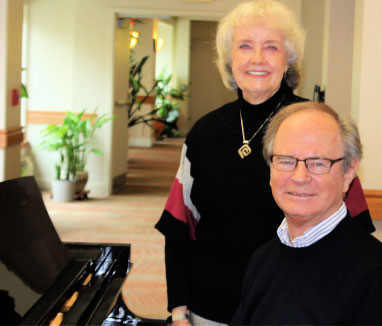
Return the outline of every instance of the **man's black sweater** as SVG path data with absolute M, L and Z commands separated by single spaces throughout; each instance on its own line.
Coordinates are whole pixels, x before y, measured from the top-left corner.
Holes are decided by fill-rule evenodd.
M 272 240 L 255 252 L 249 264 L 244 283 L 241 302 L 231 322 L 232 325 L 362 325 L 382 325 L 382 243 L 362 229 L 354 220 L 347 216 L 332 232 L 311 246 L 303 248 L 293 248 L 282 244 L 278 238 Z

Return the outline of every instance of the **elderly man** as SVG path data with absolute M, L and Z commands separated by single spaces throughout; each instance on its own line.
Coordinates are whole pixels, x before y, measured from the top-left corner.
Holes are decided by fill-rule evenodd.
M 270 184 L 275 201 L 284 212 L 285 218 L 277 231 L 277 236 L 255 252 L 249 264 L 243 288 L 241 302 L 230 324 L 236 325 L 267 325 L 271 324 L 308 325 L 382 325 L 382 243 L 362 229 L 350 216 L 343 201 L 343 197 L 357 170 L 362 154 L 362 150 L 358 131 L 355 125 L 349 121 L 343 120 L 328 106 L 319 103 L 305 102 L 286 107 L 275 115 L 268 127 L 264 139 L 263 155 L 270 166 Z

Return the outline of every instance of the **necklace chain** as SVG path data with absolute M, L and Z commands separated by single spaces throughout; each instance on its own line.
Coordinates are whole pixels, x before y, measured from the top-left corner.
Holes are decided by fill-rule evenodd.
M 258 133 L 268 121 L 272 116 L 277 109 L 279 108 L 285 97 L 285 93 L 283 97 L 281 100 L 275 108 L 256 131 L 249 140 L 245 140 L 245 133 L 243 121 L 242 117 L 241 108 L 239 107 L 240 118 L 242 134 L 243 141 L 243 145 L 240 147 L 238 151 L 239 155 L 242 159 L 249 155 L 252 151 L 249 145 L 249 144 Z

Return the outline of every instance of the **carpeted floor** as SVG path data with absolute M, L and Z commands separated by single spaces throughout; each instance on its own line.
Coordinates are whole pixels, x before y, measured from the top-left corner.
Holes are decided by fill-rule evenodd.
M 152 148 L 130 148 L 128 155 L 128 169 L 126 186 L 116 194 L 107 198 L 92 198 L 91 191 L 87 200 L 64 203 L 56 203 L 52 201 L 47 193 L 43 194 L 45 204 L 57 231 L 62 241 L 73 242 L 116 243 L 131 243 L 131 259 L 133 266 L 127 278 L 122 291 L 124 299 L 131 311 L 140 316 L 148 318 L 168 318 L 164 258 L 164 237 L 153 228 L 161 214 L 179 163 L 181 147 L 184 139 L 167 139 L 156 143 Z

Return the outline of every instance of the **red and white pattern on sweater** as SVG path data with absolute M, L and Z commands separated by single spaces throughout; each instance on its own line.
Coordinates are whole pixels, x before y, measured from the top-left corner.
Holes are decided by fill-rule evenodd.
M 171 215 L 182 222 L 186 223 L 189 227 L 189 235 L 191 240 L 196 240 L 195 230 L 197 223 L 200 219 L 200 215 L 197 209 L 191 201 L 191 191 L 194 180 L 190 173 L 191 168 L 191 164 L 186 155 L 188 145 L 184 144 L 182 150 L 180 164 L 168 198 L 166 203 L 165 208 Z

